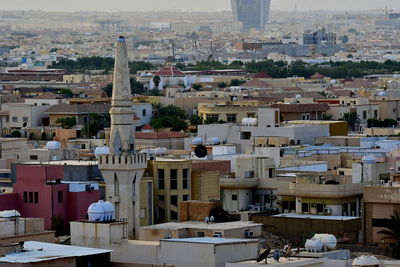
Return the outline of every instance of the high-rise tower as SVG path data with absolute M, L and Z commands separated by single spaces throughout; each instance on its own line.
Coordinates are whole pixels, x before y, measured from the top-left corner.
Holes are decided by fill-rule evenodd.
M 134 113 L 132 105 L 132 98 L 130 88 L 128 58 L 126 41 L 124 37 L 118 37 L 117 46 L 115 57 L 114 76 L 113 84 L 112 105 L 110 110 L 111 122 L 111 129 L 109 142 L 110 150 L 110 154 L 106 155 L 102 155 L 99 159 L 99 167 L 105 180 L 106 186 L 106 198 L 114 204 L 117 219 L 127 219 L 128 225 L 128 235 L 132 238 L 138 237 L 140 222 L 140 205 L 139 200 L 140 186 L 140 182 L 147 164 L 145 155 L 135 154 L 134 133 L 134 127 L 133 123 Z
M 259 29 L 264 29 L 267 23 L 269 18 L 269 14 L 270 10 L 271 0 L 231 0 L 231 4 L 234 18 L 237 21 L 241 21 L 243 24 L 243 29 L 248 30 L 252 28 Z

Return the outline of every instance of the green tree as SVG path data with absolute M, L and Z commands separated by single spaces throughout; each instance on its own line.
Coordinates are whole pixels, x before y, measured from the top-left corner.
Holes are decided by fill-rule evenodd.
M 108 97 L 111 97 L 112 96 L 113 84 L 111 83 L 109 83 L 104 87 L 101 89 L 106 93 Z
M 56 121 L 56 123 L 61 124 L 61 127 L 64 129 L 70 129 L 75 126 L 77 122 L 75 117 L 66 117 L 64 118 L 58 118 Z
M 230 86 L 239 86 L 245 83 L 247 81 L 237 79 L 233 79 L 232 81 L 231 79 Z
M 348 35 L 343 35 L 341 39 L 342 44 L 347 44 L 349 42 L 349 38 Z
M 219 82 L 218 84 L 218 88 L 224 89 L 225 88 L 229 86 L 228 83 L 224 82 Z
M 196 84 L 192 84 L 192 86 L 191 86 L 194 90 L 198 91 L 202 89 L 202 85 L 198 83 L 194 83 Z
M 131 93 L 141 95 L 139 94 L 144 94 L 144 88 L 143 84 L 136 79 L 136 78 L 133 77 L 131 78 L 130 79 Z
M 20 131 L 16 130 L 15 130 L 11 132 L 11 135 L 15 137 L 16 138 L 21 138 L 21 136 L 22 136 Z
M 360 119 L 357 113 L 358 112 L 350 112 L 348 113 L 344 113 L 343 117 L 339 120 L 347 121 L 350 129 L 351 131 L 355 131 L 355 126 L 360 124 Z
M 198 125 L 202 125 L 203 123 L 203 118 L 197 115 L 192 115 L 190 119 L 191 126 L 192 125 L 196 126 L 196 133 L 198 130 Z
M 170 128 L 174 131 L 187 130 L 187 125 L 185 121 L 186 115 L 184 111 L 178 107 L 172 105 L 164 106 L 160 104 L 156 104 L 152 106 L 155 110 L 153 118 L 150 124 L 153 128 L 157 130 L 161 128 Z
M 386 227 L 387 229 L 379 231 L 378 234 L 383 234 L 387 238 L 391 239 L 394 243 L 394 247 L 395 249 L 394 253 L 394 257 L 399 258 L 400 256 L 400 249 L 399 251 L 400 243 L 400 216 L 398 211 L 395 211 L 394 215 L 391 216 L 390 219 L 386 219 Z
M 153 79 L 154 84 L 157 89 L 161 81 L 161 77 L 159 76 L 154 76 Z
M 83 131 L 88 139 L 91 136 L 96 136 L 100 130 L 102 130 L 110 125 L 110 118 L 109 114 L 92 113 L 91 112 L 87 118 L 87 121 L 84 126 L 84 127 Z
M 74 95 L 72 91 L 73 90 L 67 89 L 61 88 L 63 89 L 59 89 L 56 93 L 60 95 L 64 95 L 67 98 L 72 98 Z

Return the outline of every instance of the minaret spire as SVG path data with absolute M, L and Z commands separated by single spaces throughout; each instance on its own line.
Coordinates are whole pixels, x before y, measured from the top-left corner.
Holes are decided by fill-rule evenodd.
M 126 153 L 131 154 L 135 152 L 134 139 L 134 127 L 133 123 L 134 115 L 134 111 L 132 105 L 132 99 L 129 72 L 129 64 L 126 41 L 124 37 L 120 36 L 117 41 L 117 45 L 115 57 L 113 84 L 113 88 L 110 113 L 111 121 L 111 128 L 109 146 L 112 154 L 117 154 Z

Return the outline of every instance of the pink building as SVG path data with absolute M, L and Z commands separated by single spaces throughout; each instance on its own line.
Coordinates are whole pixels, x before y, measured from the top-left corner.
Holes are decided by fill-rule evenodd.
M 62 232 L 69 228 L 69 222 L 79 220 L 85 219 L 88 207 L 91 203 L 96 202 L 100 199 L 100 193 L 98 184 L 89 182 L 71 182 L 65 183 L 61 181 L 64 174 L 64 165 L 19 165 L 16 169 L 16 182 L 13 186 L 13 190 L 14 194 L 6 194 L 0 195 L 0 203 L 6 202 L 13 203 L 14 207 L 11 205 L 0 205 L 1 209 L 15 209 L 19 211 L 23 217 L 40 218 L 44 218 L 45 225 L 45 229 L 54 229 Z

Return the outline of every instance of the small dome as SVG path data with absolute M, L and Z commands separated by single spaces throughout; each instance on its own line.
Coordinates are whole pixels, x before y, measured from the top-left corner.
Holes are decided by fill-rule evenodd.
M 379 265 L 379 261 L 376 257 L 372 256 L 362 256 L 355 259 L 354 260 L 352 266 L 377 266 Z
M 101 155 L 105 155 L 110 154 L 110 150 L 109 147 L 105 146 L 101 147 L 96 147 L 95 151 L 94 152 L 94 153 L 96 157 L 97 158 L 101 156 Z
M 46 146 L 48 150 L 60 150 L 61 148 L 61 143 L 56 141 L 49 141 Z
M 387 96 L 387 93 L 384 91 L 382 91 L 378 93 L 378 96 L 384 97 L 382 96 Z
M 299 94 L 298 94 L 294 97 L 297 99 L 299 99 L 303 97 Z

